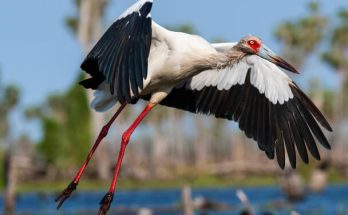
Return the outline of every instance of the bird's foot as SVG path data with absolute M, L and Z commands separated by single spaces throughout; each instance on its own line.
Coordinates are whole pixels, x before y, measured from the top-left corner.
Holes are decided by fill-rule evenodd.
M 65 200 L 69 198 L 73 191 L 76 190 L 78 183 L 72 182 L 71 182 L 67 188 L 57 197 L 55 201 L 58 202 L 57 209 L 59 209 L 63 204 Z
M 113 201 L 114 193 L 110 192 L 108 192 L 103 198 L 100 203 L 100 206 L 99 210 L 98 215 L 106 215 L 107 212 L 110 208 L 112 201 Z

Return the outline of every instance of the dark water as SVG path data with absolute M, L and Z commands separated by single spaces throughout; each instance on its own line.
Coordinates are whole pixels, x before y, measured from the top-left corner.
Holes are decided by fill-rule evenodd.
M 348 185 L 334 185 L 327 188 L 325 192 L 318 194 L 308 193 L 306 197 L 303 201 L 292 203 L 288 202 L 281 192 L 278 187 L 265 187 L 243 188 L 258 215 L 266 211 L 276 214 L 290 214 L 291 210 L 295 210 L 301 214 L 329 214 L 348 215 Z M 96 214 L 99 202 L 105 193 L 101 192 L 76 192 L 65 204 L 60 211 L 56 211 L 54 200 L 55 194 L 46 194 L 34 193 L 22 194 L 17 197 L 17 214 L 49 214 Z M 174 189 L 170 190 L 146 190 L 120 191 L 115 198 L 111 213 L 109 214 L 137 214 L 137 209 L 146 207 L 154 209 L 154 215 L 177 215 L 182 214 L 179 209 L 181 194 L 180 189 Z M 229 207 L 224 211 L 208 211 L 204 214 L 213 215 L 225 215 L 238 214 L 242 207 L 235 194 L 237 188 L 211 188 L 207 189 L 193 189 L 193 198 L 198 197 L 203 197 L 212 201 L 222 203 Z M 0 200 L 0 208 L 3 208 L 3 198 L 1 195 Z M 198 212 L 195 214 L 199 215 L 202 213 Z

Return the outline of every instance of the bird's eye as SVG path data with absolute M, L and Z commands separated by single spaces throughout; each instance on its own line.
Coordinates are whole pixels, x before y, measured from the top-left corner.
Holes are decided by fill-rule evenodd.
M 258 49 L 259 49 L 261 45 L 255 40 L 250 40 L 246 43 L 250 46 L 249 47 L 256 51 L 258 51 Z

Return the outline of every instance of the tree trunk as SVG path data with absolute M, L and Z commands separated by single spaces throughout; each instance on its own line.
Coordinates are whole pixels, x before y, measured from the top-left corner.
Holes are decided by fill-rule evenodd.
M 331 159 L 332 159 L 339 163 L 346 163 L 346 152 L 347 154 L 346 142 L 341 140 L 347 138 L 347 136 L 344 129 L 343 130 L 344 125 L 342 125 L 346 122 L 347 118 L 347 110 L 348 102 L 346 96 L 347 98 L 348 86 L 348 70 L 342 69 L 337 70 L 342 74 L 342 84 L 341 88 L 338 93 L 336 102 L 335 103 L 335 110 L 334 117 L 335 127 L 333 135 L 333 140 L 338 140 L 336 144 L 333 144 L 337 151 L 337 156 L 331 157 Z
M 197 116 L 194 120 L 195 121 L 196 133 L 196 137 L 194 141 L 195 165 L 195 166 L 198 171 L 202 170 L 206 167 L 207 163 L 207 143 L 206 132 L 203 125 L 204 124 L 203 120 L 201 116 Z
M 159 120 L 151 125 L 155 128 L 155 134 L 153 140 L 153 149 L 151 159 L 151 171 L 156 178 L 166 178 L 167 176 L 168 175 L 164 175 L 164 171 L 162 171 L 167 164 L 166 157 L 168 145 L 167 140 L 164 134 L 162 133 L 160 124 Z
M 176 169 L 176 170 L 181 168 L 185 163 L 186 158 L 185 155 L 185 139 L 183 136 L 182 127 L 177 125 L 180 125 L 181 121 L 180 122 L 181 118 L 180 116 L 175 109 L 170 109 L 169 107 L 167 117 L 168 115 L 168 122 L 171 122 L 170 130 L 169 131 L 172 138 L 168 141 L 170 141 L 172 151 L 171 156 L 171 160 L 173 165 Z
M 80 8 L 80 16 L 78 30 L 78 37 L 82 45 L 84 54 L 88 54 L 87 53 L 91 47 L 101 34 L 101 21 L 104 8 L 105 4 L 105 0 L 82 0 Z M 109 151 L 106 144 L 101 144 L 96 152 L 95 157 L 97 166 L 96 169 L 98 178 L 105 180 L 110 178 L 110 174 L 109 170 L 111 166 L 110 161 L 109 163 L 107 157 L 105 154 Z M 91 124 L 92 136 L 95 141 L 98 135 L 104 124 L 104 118 L 102 114 L 99 114 L 92 110 L 91 115 Z M 90 103 L 93 98 L 93 92 L 89 90 L 88 95 L 88 99 Z
M 4 166 L 5 183 L 4 200 L 5 200 L 4 213 L 5 215 L 9 215 L 14 214 L 15 208 L 15 201 L 17 177 L 17 173 L 16 166 L 13 154 L 13 151 L 11 146 L 10 145 L 8 149 L 5 153 Z

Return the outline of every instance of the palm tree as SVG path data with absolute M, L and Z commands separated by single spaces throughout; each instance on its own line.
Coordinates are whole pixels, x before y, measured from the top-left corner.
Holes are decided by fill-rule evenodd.
M 348 89 L 348 58 L 347 54 L 348 44 L 348 10 L 341 10 L 338 14 L 339 21 L 339 25 L 332 31 L 330 42 L 330 49 L 323 53 L 322 58 L 326 63 L 342 75 L 342 82 L 341 91 L 338 99 L 337 100 L 338 104 L 337 105 L 337 110 L 336 116 L 337 120 L 342 119 L 342 117 L 346 117 L 348 113 L 347 109 L 348 105 L 348 95 L 347 97 Z
M 0 143 L 4 142 L 5 151 L 4 160 L 4 174 L 5 188 L 4 197 L 5 201 L 4 214 L 13 214 L 15 205 L 15 197 L 16 175 L 16 170 L 13 158 L 14 146 L 13 144 L 10 144 L 9 135 L 10 129 L 9 118 L 9 114 L 18 103 L 19 101 L 19 89 L 14 86 L 1 87 L 2 85 L 0 81 L 0 138 Z
M 327 24 L 327 19 L 319 13 L 319 4 L 315 2 L 311 2 L 308 6 L 310 14 L 298 20 L 294 21 L 288 21 L 281 24 L 276 28 L 275 35 L 277 39 L 283 43 L 283 51 L 286 59 L 287 59 L 298 68 L 301 68 L 307 58 L 315 49 L 322 40 L 324 35 L 325 28 Z

